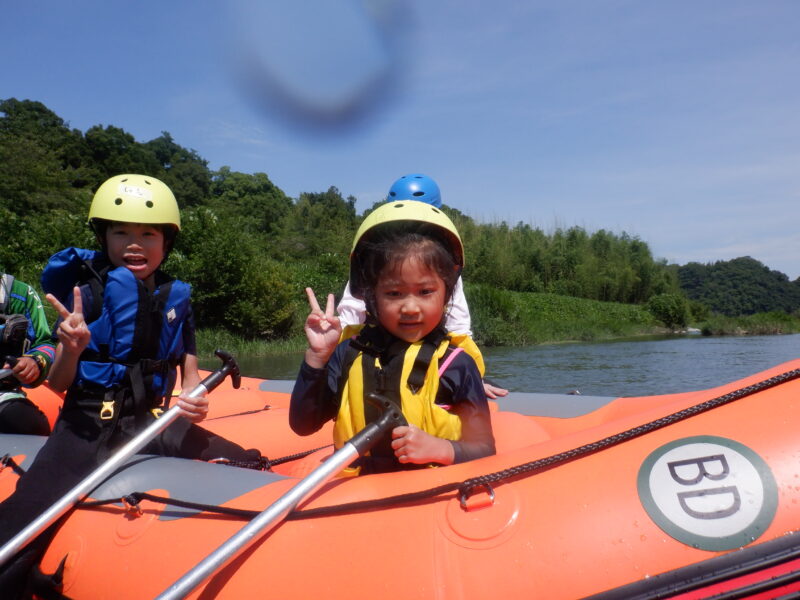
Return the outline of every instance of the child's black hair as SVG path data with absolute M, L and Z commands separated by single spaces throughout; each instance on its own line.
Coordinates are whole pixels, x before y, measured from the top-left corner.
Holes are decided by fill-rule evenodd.
M 445 305 L 450 301 L 460 273 L 460 266 L 451 248 L 449 240 L 438 227 L 416 222 L 391 222 L 375 228 L 359 242 L 351 260 L 351 291 L 355 297 L 363 299 L 370 314 L 376 316 L 375 288 L 381 275 L 398 267 L 403 261 L 412 256 L 416 257 L 442 279 L 445 285 Z

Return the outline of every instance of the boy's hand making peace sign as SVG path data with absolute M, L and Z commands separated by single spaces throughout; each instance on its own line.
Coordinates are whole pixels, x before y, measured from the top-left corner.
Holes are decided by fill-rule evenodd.
M 342 330 L 339 318 L 334 311 L 334 294 L 329 294 L 327 298 L 326 311 L 322 311 L 312 289 L 306 288 L 311 311 L 306 320 L 304 327 L 309 346 L 305 355 L 306 363 L 315 368 L 323 368 L 338 343 Z
M 47 294 L 46 298 L 58 313 L 62 320 L 57 329 L 56 333 L 64 351 L 69 353 L 79 355 L 88 345 L 91 339 L 91 334 L 84 318 L 81 293 L 78 287 L 73 288 L 73 308 L 72 313 L 56 298 L 51 294 Z

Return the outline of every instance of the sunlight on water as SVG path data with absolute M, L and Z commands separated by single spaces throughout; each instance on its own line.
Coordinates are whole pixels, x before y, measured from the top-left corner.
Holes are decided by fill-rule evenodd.
M 713 387 L 753 374 L 800 356 L 800 335 L 783 336 L 703 337 L 696 336 L 644 341 L 625 341 L 585 344 L 567 344 L 514 348 L 492 348 L 485 352 L 489 375 L 515 391 L 566 393 L 577 389 L 584 395 L 633 396 L 682 392 Z
M 695 336 L 668 339 L 546 345 L 517 348 L 490 348 L 484 350 L 489 377 L 513 391 L 563 393 L 579 390 L 583 395 L 606 396 L 635 396 L 682 392 L 714 387 L 759 372 L 800 356 L 800 335 L 781 336 L 721 337 L 708 338 Z M 246 375 L 276 379 L 295 379 L 302 357 L 302 353 L 268 357 L 238 357 L 242 372 Z M 204 368 L 215 368 L 212 360 L 203 363 Z

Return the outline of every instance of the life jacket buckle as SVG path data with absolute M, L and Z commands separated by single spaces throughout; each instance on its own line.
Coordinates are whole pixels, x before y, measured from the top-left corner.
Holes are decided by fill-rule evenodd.
M 157 408 L 152 408 L 150 411 L 152 415 L 153 415 L 155 419 L 159 419 L 163 414 L 164 412 L 162 408 L 156 407 Z
M 99 415 L 101 420 L 109 420 L 113 419 L 114 415 L 114 400 L 107 401 L 103 400 Z

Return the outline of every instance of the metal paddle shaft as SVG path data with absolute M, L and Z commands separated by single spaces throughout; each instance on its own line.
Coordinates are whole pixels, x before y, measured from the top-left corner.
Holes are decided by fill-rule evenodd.
M 374 404 L 378 404 L 384 411 L 377 421 L 369 424 L 337 451 L 319 467 L 313 471 L 204 559 L 160 595 L 155 600 L 176 600 L 183 599 L 214 573 L 221 569 L 250 547 L 255 541 L 281 523 L 288 514 L 303 500 L 315 492 L 359 456 L 363 456 L 386 432 L 398 426 L 407 424 L 403 414 L 394 402 L 377 394 L 369 394 L 369 400 Z
M 40 533 L 50 526 L 114 472 L 149 442 L 163 431 L 180 416 L 180 409 L 176 404 L 121 448 L 111 457 L 4 545 L 0 550 L 0 565 L 4 564 Z M 212 373 L 190 392 L 189 397 L 196 398 L 216 388 L 229 374 L 232 378 L 234 388 L 238 388 L 240 383 L 240 375 L 238 366 L 232 355 L 217 349 L 215 353 L 223 362 L 222 367 Z

